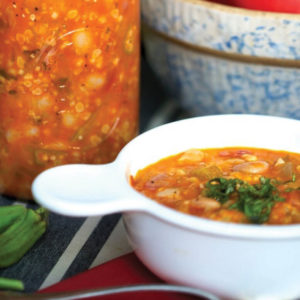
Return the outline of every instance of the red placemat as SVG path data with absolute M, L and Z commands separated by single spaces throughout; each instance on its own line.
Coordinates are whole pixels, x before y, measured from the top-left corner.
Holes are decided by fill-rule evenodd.
M 133 253 L 131 253 L 120 257 L 72 277 L 40 291 L 41 293 L 48 292 L 74 291 L 79 290 L 93 289 L 103 287 L 120 286 L 134 284 L 163 283 L 163 281 L 157 277 L 144 266 Z M 93 297 L 93 299 L 111 299 L 128 299 L 133 300 L 137 299 L 150 300 L 185 300 L 196 299 L 196 297 L 180 294 L 165 292 L 137 292 L 135 293 L 129 293 L 112 296 Z

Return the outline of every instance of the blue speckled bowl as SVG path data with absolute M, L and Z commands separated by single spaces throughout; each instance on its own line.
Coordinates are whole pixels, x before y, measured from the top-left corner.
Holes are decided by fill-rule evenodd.
M 214 3 L 201 0 L 141 0 L 143 22 L 152 28 L 167 35 L 189 43 L 194 45 L 231 53 L 237 53 L 262 57 L 270 57 L 296 59 L 300 59 L 300 16 L 296 14 L 285 14 L 248 10 Z
M 244 113 L 275 115 L 300 119 L 300 15 L 294 15 L 259 12 L 224 6 L 200 0 L 142 0 L 142 19 L 144 26 L 143 37 L 147 59 L 153 69 L 166 88 L 167 92 L 194 116 L 211 114 Z

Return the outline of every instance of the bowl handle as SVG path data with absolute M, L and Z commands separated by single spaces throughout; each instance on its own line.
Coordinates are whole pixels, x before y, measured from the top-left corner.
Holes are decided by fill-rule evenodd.
M 124 211 L 133 210 L 147 210 L 144 205 L 143 197 L 139 197 L 139 193 L 134 190 L 130 186 L 121 167 L 116 162 L 100 165 L 78 164 L 73 164 L 60 166 L 48 169 L 37 176 L 33 182 L 32 187 L 33 198 L 37 203 L 51 211 L 61 214 L 71 216 L 89 216 L 102 215 Z

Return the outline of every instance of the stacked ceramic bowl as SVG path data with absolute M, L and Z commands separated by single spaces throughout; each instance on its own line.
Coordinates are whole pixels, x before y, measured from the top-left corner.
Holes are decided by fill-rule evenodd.
M 201 0 L 142 0 L 143 38 L 147 60 L 158 77 L 164 85 L 169 95 L 178 101 L 180 105 L 193 115 L 221 114 L 234 113 L 249 113 L 282 116 L 300 119 L 300 15 L 247 9 Z

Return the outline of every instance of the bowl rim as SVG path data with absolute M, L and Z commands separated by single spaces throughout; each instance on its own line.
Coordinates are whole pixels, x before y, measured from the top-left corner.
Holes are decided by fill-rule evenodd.
M 262 17 L 280 19 L 299 20 L 299 14 L 295 13 L 272 12 L 268 11 L 256 10 L 239 7 L 232 6 L 224 4 L 212 2 L 204 0 L 177 0 L 177 1 L 190 3 L 195 4 L 199 4 L 205 7 L 213 9 L 218 11 L 222 11 L 227 13 L 244 15 L 246 18 L 247 16 Z
M 300 239 L 300 224 L 280 225 L 270 225 L 242 224 L 230 223 L 212 220 L 186 214 L 167 207 L 152 200 L 134 189 L 129 182 L 128 178 L 124 178 L 131 190 L 135 192 L 137 197 L 142 197 L 147 203 L 151 202 L 151 206 L 155 208 L 150 216 L 172 225 L 192 232 L 201 233 L 207 235 L 233 239 L 260 240 L 270 241 L 292 239 Z M 260 119 L 261 121 L 266 120 L 289 123 L 300 128 L 300 120 L 283 117 L 265 115 L 247 114 L 221 114 L 219 115 L 211 115 L 194 117 L 173 122 L 162 125 L 145 132 L 136 137 L 134 143 L 138 143 L 140 139 L 147 138 L 147 135 L 155 135 L 156 131 L 163 128 L 179 126 L 182 123 L 190 123 L 197 122 L 198 119 L 207 120 L 211 122 L 217 119 L 230 119 L 234 118 L 238 121 L 247 118 L 253 122 Z M 130 148 L 135 146 L 132 142 L 120 152 L 118 159 L 124 162 L 123 166 L 127 165 L 126 161 L 127 151 L 130 152 Z M 128 214 L 133 213 L 130 211 L 122 212 Z M 149 214 L 149 212 L 141 212 L 144 213 Z
M 179 37 L 170 36 L 165 33 L 151 27 L 147 23 L 142 22 L 142 28 L 144 35 L 151 34 L 178 46 L 186 49 L 193 52 L 202 54 L 214 57 L 239 63 L 258 65 L 265 66 L 286 68 L 289 69 L 300 69 L 300 60 L 296 59 L 286 58 L 279 58 L 263 56 L 255 56 L 244 54 L 234 53 L 215 49 L 204 46 L 196 45 L 178 38 Z M 191 1 L 189 0 L 178 0 L 181 1 Z M 203 0 L 196 0 L 201 1 Z

